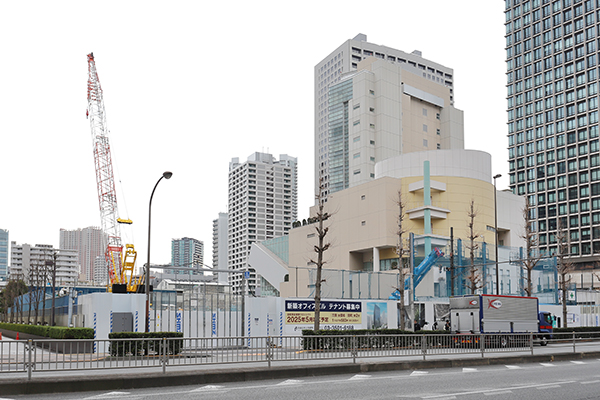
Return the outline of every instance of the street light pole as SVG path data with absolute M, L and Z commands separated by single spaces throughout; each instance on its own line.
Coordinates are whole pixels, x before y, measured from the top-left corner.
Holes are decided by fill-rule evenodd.
M 498 254 L 498 234 L 497 211 L 497 196 L 496 183 L 496 179 L 501 177 L 501 174 L 497 174 L 493 176 L 494 182 L 494 203 L 495 225 L 495 260 L 496 266 L 495 264 L 496 270 L 496 295 L 500 295 L 499 291 L 500 283 L 499 279 Z
M 150 274 L 150 259 L 151 237 L 151 209 L 153 196 L 156 189 L 158 185 L 163 178 L 170 179 L 173 173 L 166 170 L 156 183 L 151 194 L 149 204 L 148 232 L 147 262 L 145 272 L 146 277 L 145 282 L 145 292 L 146 296 L 145 305 L 145 332 L 149 332 L 149 323 L 150 321 L 149 314 L 150 284 L 149 286 Z

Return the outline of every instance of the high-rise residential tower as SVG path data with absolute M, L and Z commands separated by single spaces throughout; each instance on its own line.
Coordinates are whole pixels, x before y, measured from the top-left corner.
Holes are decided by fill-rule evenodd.
M 250 251 L 251 243 L 285 235 L 291 229 L 292 223 L 297 217 L 297 159 L 284 154 L 277 160 L 270 154 L 256 152 L 247 158 L 246 162 L 240 163 L 239 158 L 233 158 L 229 165 L 228 214 L 228 269 L 236 271 L 244 271 L 247 265 L 246 261 Z M 240 290 L 243 277 L 241 274 L 229 274 L 229 280 L 236 292 Z M 252 273 L 247 286 L 252 290 L 256 284 L 256 277 Z
M 52 245 L 37 244 L 34 246 L 27 244 L 18 245 L 14 240 L 11 244 L 11 260 L 10 275 L 11 279 L 22 279 L 27 284 L 44 286 L 52 282 L 52 275 L 55 271 L 57 285 L 66 285 L 71 286 L 77 284 L 79 272 L 78 252 L 76 250 L 60 249 L 54 249 Z
M 213 252 L 212 265 L 213 269 L 222 270 L 217 274 L 219 283 L 228 283 L 227 273 L 222 271 L 227 270 L 227 256 L 228 234 L 228 213 L 219 213 L 218 218 L 213 221 Z
M 532 208 L 529 219 L 537 232 L 541 254 L 557 254 L 557 233 L 562 230 L 568 235 L 568 251 L 574 263 L 589 263 L 600 259 L 600 149 L 598 119 L 598 59 L 600 19 L 598 15 L 600 5 L 597 1 L 555 0 L 532 0 L 528 1 L 506 0 L 505 5 L 509 169 L 510 187 L 514 193 L 526 196 Z
M 204 245 L 202 241 L 192 238 L 185 237 L 180 239 L 172 239 L 171 252 L 171 265 L 174 267 L 179 267 L 183 269 L 173 269 L 170 273 L 177 274 L 197 274 L 203 269 L 204 261 Z
M 80 280 L 85 282 L 102 283 L 95 281 L 95 276 L 96 260 L 100 255 L 103 259 L 106 248 L 106 241 L 105 236 L 101 229 L 97 227 L 89 227 L 82 229 L 70 230 L 60 229 L 59 249 L 77 250 L 78 257 L 81 267 L 81 275 Z M 101 276 L 106 268 L 99 266 L 103 271 L 100 272 Z
M 9 273 L 8 269 L 9 251 L 9 230 L 0 229 L 0 280 L 7 278 Z
M 387 158 L 414 151 L 463 148 L 463 121 L 462 112 L 454 108 L 453 70 L 424 58 L 419 50 L 410 53 L 367 42 L 367 35 L 361 34 L 345 42 L 315 66 L 314 74 L 315 112 L 315 193 L 318 193 L 319 179 L 323 179 L 323 195 L 372 179 L 374 164 Z

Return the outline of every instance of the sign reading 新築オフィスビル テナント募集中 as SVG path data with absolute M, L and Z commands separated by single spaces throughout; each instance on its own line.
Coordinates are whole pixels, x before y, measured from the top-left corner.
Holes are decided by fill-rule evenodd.
M 362 309 L 361 302 L 333 301 L 324 301 L 320 303 L 320 323 L 327 324 L 361 324 L 362 320 Z M 314 317 L 315 303 L 311 300 L 286 300 L 285 305 L 286 318 L 285 318 L 286 324 L 300 325 L 305 324 L 309 325 L 314 323 Z

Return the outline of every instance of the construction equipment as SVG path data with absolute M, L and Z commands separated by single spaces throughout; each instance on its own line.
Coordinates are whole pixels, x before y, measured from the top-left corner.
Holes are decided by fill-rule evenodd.
M 107 245 L 105 253 L 105 259 L 108 266 L 108 278 L 111 285 L 108 289 L 118 292 L 136 292 L 138 279 L 134 279 L 134 267 L 137 254 L 132 244 L 127 244 L 124 254 L 119 223 L 131 224 L 131 220 L 118 218 L 117 200 L 111 155 L 102 90 L 97 73 L 93 52 L 86 56 L 88 60 L 88 79 L 87 90 L 88 108 L 86 114 L 90 121 L 91 132 L 92 136 L 97 186 L 102 230 L 107 237 Z
M 415 289 L 427 274 L 431 269 L 432 265 L 441 257 L 445 254 L 437 247 L 432 250 L 428 256 L 424 258 L 422 262 L 416 267 L 415 266 L 413 276 L 414 282 Z M 389 300 L 399 300 L 401 297 L 400 291 L 397 289 L 389 296 Z M 406 277 L 404 285 L 406 290 L 408 290 L 410 286 L 410 277 Z

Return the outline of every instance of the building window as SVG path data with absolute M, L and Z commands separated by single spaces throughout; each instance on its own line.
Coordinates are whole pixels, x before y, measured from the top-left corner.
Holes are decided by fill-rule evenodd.
M 423 116 L 427 116 L 427 109 L 425 108 L 423 108 L 422 111 Z
M 426 124 L 423 124 L 423 130 L 424 132 L 428 132 L 428 128 Z
M 428 143 L 427 139 L 423 139 L 423 145 L 424 147 L 428 147 Z
M 365 200 L 366 199 L 366 195 L 361 195 L 361 200 Z
M 438 150 L 441 149 L 441 145 L 438 143 L 437 142 L 436 147 Z
M 369 90 L 369 94 L 371 95 L 375 95 L 375 94 L 374 90 Z
M 364 226 L 366 225 L 366 221 L 361 221 L 361 225 Z

